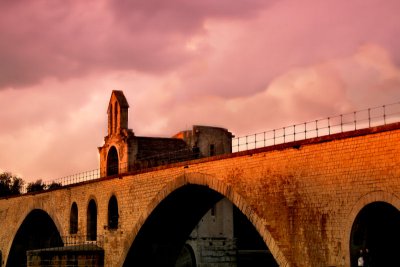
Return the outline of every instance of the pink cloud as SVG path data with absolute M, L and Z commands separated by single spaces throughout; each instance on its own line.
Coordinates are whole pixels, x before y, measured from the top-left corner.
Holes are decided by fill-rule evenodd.
M 304 121 L 397 101 L 399 97 L 400 27 L 397 12 L 400 6 L 398 1 L 359 0 L 349 1 L 284 0 L 280 1 L 186 1 L 182 0 L 162 1 L 40 1 L 0 1 L 0 74 L 0 169 L 20 173 L 27 179 L 54 178 L 86 169 L 96 168 L 98 163 L 96 147 L 100 145 L 106 132 L 106 108 L 111 89 L 124 90 L 130 104 L 130 126 L 137 135 L 169 136 L 194 124 L 216 125 L 228 128 L 237 135 L 249 134 Z
M 397 50 L 399 39 L 394 37 L 399 33 L 400 25 L 395 11 L 400 5 L 397 1 L 391 1 L 383 5 L 375 1 L 353 1 L 349 2 L 327 1 L 281 1 L 267 9 L 263 10 L 259 16 L 242 22 L 235 21 L 223 22 L 216 20 L 209 20 L 206 25 L 208 37 L 203 39 L 203 45 L 211 48 L 205 51 L 204 55 L 193 60 L 191 69 L 185 68 L 182 74 L 182 79 L 186 82 L 185 86 L 191 89 L 192 93 L 210 92 L 228 97 L 253 93 L 262 90 L 270 83 L 273 78 L 285 72 L 289 69 L 349 55 L 364 43 L 376 43 L 385 48 L 395 63 L 400 62 L 400 55 Z
M 219 1 L 191 2 L 175 0 L 164 3 L 153 1 L 102 1 L 88 2 L 66 1 L 25 1 L 13 2 L 9 1 L 1 3 L 2 15 L 0 22 L 0 57 L 3 63 L 0 67 L 3 74 L 0 78 L 0 88 L 6 86 L 18 87 L 35 83 L 46 77 L 56 77 L 62 79 L 80 76 L 98 71 L 119 70 L 129 69 L 155 73 L 168 71 L 190 59 L 191 55 L 185 51 L 184 44 L 191 36 L 203 32 L 203 21 L 209 17 L 242 17 L 251 15 L 264 5 L 262 1 L 239 1 L 227 4 Z
M 170 108 L 158 112 L 169 115 L 163 117 L 168 119 L 161 132 L 171 129 L 180 129 L 193 124 L 209 124 L 227 127 L 238 135 L 243 135 L 262 131 L 335 115 L 384 104 L 388 104 L 398 101 L 400 94 L 400 69 L 391 59 L 387 50 L 375 44 L 368 44 L 357 49 L 351 55 L 304 66 L 292 68 L 273 79 L 271 83 L 257 93 L 227 98 L 220 96 L 205 95 L 190 99 L 177 105 L 165 105 Z

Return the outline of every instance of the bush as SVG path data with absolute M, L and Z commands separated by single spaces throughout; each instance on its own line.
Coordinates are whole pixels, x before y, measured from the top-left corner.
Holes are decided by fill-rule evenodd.
M 37 192 L 42 191 L 46 189 L 46 186 L 41 179 L 40 179 L 36 181 L 28 184 L 27 189 L 28 194 L 30 192 Z
M 61 183 L 53 182 L 48 186 L 47 185 L 47 190 L 54 189 L 56 189 L 62 187 L 62 184 Z
M 20 178 L 11 174 L 12 173 L 6 172 L 4 172 L 0 174 L 0 197 L 2 197 L 21 194 L 21 190 L 24 183 L 24 181 Z

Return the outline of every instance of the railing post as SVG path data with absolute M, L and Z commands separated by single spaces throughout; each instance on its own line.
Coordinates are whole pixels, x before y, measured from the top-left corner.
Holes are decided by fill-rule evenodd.
M 386 109 L 384 104 L 383 107 L 383 111 L 384 115 L 383 113 L 384 121 L 384 125 L 386 125 Z
M 343 133 L 343 114 L 340 115 L 341 121 L 341 125 L 340 123 L 341 129 L 341 133 Z
M 304 122 L 304 129 L 305 139 L 307 139 L 307 130 L 306 127 L 307 129 L 307 124 L 308 123 Z
M 331 133 L 330 128 L 330 117 L 328 117 L 328 135 L 332 134 Z
M 264 148 L 266 145 L 266 132 L 265 131 L 263 132 L 264 138 Z
M 294 141 L 296 141 L 296 125 L 293 125 L 294 129 Z
M 318 126 L 318 120 L 315 121 L 316 125 L 316 133 L 317 137 L 319 137 Z
M 274 146 L 276 143 L 275 137 L 276 137 L 275 129 L 273 130 L 274 136 L 273 134 Z
M 354 111 L 354 119 L 353 117 L 354 121 L 355 130 L 357 130 L 357 126 L 356 115 L 356 111 Z
M 286 138 L 285 127 L 283 127 L 283 143 L 286 143 Z
M 371 119 L 370 112 L 370 108 L 368 108 L 368 121 L 369 125 L 368 123 L 369 127 L 368 125 L 369 129 L 371 126 Z

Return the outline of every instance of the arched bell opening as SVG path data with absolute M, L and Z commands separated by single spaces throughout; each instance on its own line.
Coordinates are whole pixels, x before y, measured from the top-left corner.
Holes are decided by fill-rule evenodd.
M 109 151 L 107 157 L 107 176 L 115 175 L 119 173 L 119 161 L 117 149 L 113 146 L 112 146 Z

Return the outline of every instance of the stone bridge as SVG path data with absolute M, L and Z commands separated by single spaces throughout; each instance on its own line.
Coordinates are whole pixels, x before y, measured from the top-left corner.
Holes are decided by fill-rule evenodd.
M 86 244 L 92 242 L 104 250 L 104 266 L 172 266 L 190 233 L 206 211 L 222 198 L 226 198 L 246 216 L 261 237 L 278 266 L 351 266 L 358 255 L 359 249 L 368 247 L 374 260 L 386 266 L 399 252 L 400 226 L 399 213 L 400 203 L 400 123 L 388 125 L 294 142 L 263 148 L 160 166 L 145 170 L 121 174 L 34 194 L 27 194 L 0 200 L 0 248 L 3 266 L 14 266 L 19 259 L 26 259 L 26 249 L 39 249 L 42 244 L 68 244 L 67 238 L 96 234 L 86 237 Z M 115 219 L 110 214 L 110 207 L 117 210 Z

